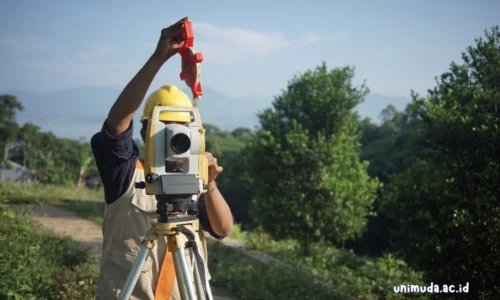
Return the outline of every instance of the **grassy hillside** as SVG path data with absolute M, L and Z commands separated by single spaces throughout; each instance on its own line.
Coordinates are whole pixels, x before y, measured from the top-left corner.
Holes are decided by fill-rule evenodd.
M 14 212 L 14 210 L 4 208 L 0 208 L 0 263 L 0 299 L 9 299 L 91 299 L 95 293 L 95 284 L 98 274 L 98 267 L 92 264 L 91 258 L 88 252 L 79 248 L 77 244 L 69 238 L 61 239 L 42 229 L 32 221 L 27 211 Z
M 362 299 L 378 299 L 388 297 L 387 299 L 400 299 L 392 291 L 392 286 L 406 283 L 421 284 L 420 274 L 413 272 L 402 262 L 389 255 L 379 259 L 364 258 L 351 252 L 330 248 L 315 247 L 313 256 L 306 259 L 300 258 L 298 243 L 293 241 L 274 242 L 267 234 L 260 235 L 254 232 L 246 231 L 240 232 L 238 224 L 231 238 L 244 242 L 249 249 L 259 250 L 251 255 L 239 248 L 232 248 L 209 239 L 209 265 L 214 284 L 224 288 L 241 299 L 262 299 L 274 294 L 273 300 L 288 299 L 300 297 L 300 299 L 346 299 L 344 294 L 354 295 Z M 77 189 L 62 186 L 28 185 L 9 183 L 0 183 L 0 204 L 25 208 L 19 217 L 9 210 L 4 210 L 3 217 L 2 233 L 27 232 L 37 227 L 27 214 L 33 205 L 51 205 L 70 210 L 85 218 L 101 224 L 104 207 L 101 193 L 87 188 Z M 68 262 L 60 268 L 66 268 L 64 280 L 69 282 L 65 289 L 65 293 L 76 293 L 72 289 L 76 281 L 86 280 L 88 283 L 82 293 L 91 293 L 95 290 L 96 268 L 88 265 L 88 254 L 84 251 L 76 250 L 75 244 L 69 239 L 62 240 L 52 237 L 45 232 L 38 230 L 35 238 L 28 242 L 24 236 L 10 240 L 10 246 L 22 248 L 27 252 L 18 255 L 28 255 L 35 249 L 41 249 L 46 244 L 50 246 L 38 255 L 51 255 L 52 247 L 73 253 Z M 48 291 L 40 290 L 36 282 L 26 280 L 23 295 L 37 295 L 41 297 L 57 288 L 54 281 L 62 279 L 50 272 L 61 262 L 55 262 L 39 273 L 46 274 L 46 281 L 53 285 Z M 5 280 L 8 274 L 4 273 L 0 278 L 6 290 L 18 289 L 13 281 Z M 20 269 L 27 268 L 31 261 L 19 260 Z M 264 253 L 273 259 L 263 261 L 257 258 Z M 18 276 L 29 276 L 30 272 L 26 273 L 21 272 Z M 30 247 L 26 248 L 22 243 L 29 243 Z M 42 264 L 36 268 L 45 268 Z M 261 243 L 258 236 L 263 236 Z

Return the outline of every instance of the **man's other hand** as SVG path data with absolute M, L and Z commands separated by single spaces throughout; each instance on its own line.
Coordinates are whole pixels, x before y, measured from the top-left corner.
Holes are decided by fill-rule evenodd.
M 162 63 L 167 61 L 171 57 L 177 53 L 179 49 L 185 41 L 186 37 L 183 33 L 184 27 L 183 21 L 189 18 L 185 17 L 169 27 L 162 30 L 156 49 L 153 55 L 155 58 L 159 59 Z
M 217 159 L 209 152 L 205 152 L 205 157 L 207 158 L 208 162 L 208 183 L 209 183 L 213 182 L 218 175 L 223 171 L 223 167 L 218 165 L 217 163 Z

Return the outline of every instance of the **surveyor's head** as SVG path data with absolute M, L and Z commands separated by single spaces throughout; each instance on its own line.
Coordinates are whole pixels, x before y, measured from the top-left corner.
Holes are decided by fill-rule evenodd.
M 165 85 L 151 94 L 146 101 L 141 119 L 142 126 L 140 134 L 143 142 L 146 142 L 146 138 L 147 126 L 154 108 L 156 106 L 163 106 L 175 108 L 192 108 L 192 104 L 191 101 L 187 95 L 176 87 L 175 86 Z M 191 121 L 191 116 L 189 112 L 161 112 L 159 118 L 159 120 L 167 124 L 172 123 L 186 124 Z
M 151 118 L 152 113 L 155 106 L 163 106 L 175 108 L 192 108 L 192 104 L 191 101 L 186 94 L 174 86 L 166 85 L 155 91 L 148 97 L 144 106 L 143 114 L 140 120 L 142 124 L 142 127 L 140 132 L 142 140 L 146 143 L 146 139 L 147 127 Z M 185 124 L 191 121 L 191 116 L 189 112 L 161 112 L 158 119 L 166 124 L 174 123 Z M 176 162 L 167 162 L 167 170 L 173 172 L 180 169 L 180 163 Z

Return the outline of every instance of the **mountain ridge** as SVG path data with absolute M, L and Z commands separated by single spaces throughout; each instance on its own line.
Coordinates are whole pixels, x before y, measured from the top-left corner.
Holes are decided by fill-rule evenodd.
M 43 93 L 36 93 L 15 89 L 3 92 L 14 95 L 24 105 L 24 110 L 17 114 L 17 120 L 21 124 L 29 121 L 39 126 L 44 131 L 52 131 L 56 136 L 77 139 L 83 137 L 88 140 L 95 133 L 99 131 L 111 107 L 121 92 L 121 90 L 113 87 L 105 86 L 94 87 L 90 86 L 84 86 Z M 234 98 L 209 87 L 204 87 L 204 94 L 198 104 L 203 123 L 215 125 L 225 130 L 231 130 L 241 127 L 255 129 L 258 123 L 257 113 L 270 106 L 275 96 L 258 95 Z M 378 117 L 382 109 L 391 103 L 401 112 L 411 100 L 405 97 L 391 96 L 386 96 L 376 93 L 370 93 L 356 109 L 362 118 L 368 117 L 378 123 Z M 134 119 L 134 125 L 138 122 L 143 108 L 142 104 Z M 134 126 L 134 134 L 139 135 L 139 126 Z M 190 91 L 183 87 L 183 91 L 190 95 Z M 153 91 L 148 91 L 148 95 Z

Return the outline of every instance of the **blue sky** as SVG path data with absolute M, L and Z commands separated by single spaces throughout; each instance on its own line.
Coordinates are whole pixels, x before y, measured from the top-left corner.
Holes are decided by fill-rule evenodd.
M 204 54 L 202 77 L 203 84 L 233 97 L 256 95 L 273 95 L 279 93 L 294 74 L 313 68 L 325 60 L 330 68 L 348 65 L 356 66 L 356 83 L 366 80 L 370 91 L 390 96 L 408 96 L 411 89 L 423 93 L 434 84 L 434 77 L 445 71 L 452 60 L 460 60 L 460 53 L 488 28 L 499 23 L 500 1 L 325 1 L 226 1 L 57 1 L 2 1 L 0 7 L 0 91 L 19 89 L 32 92 L 47 92 L 65 88 L 96 85 L 122 88 L 142 65 L 153 51 L 161 29 L 188 15 L 193 22 L 195 34 L 195 48 Z M 177 56 L 166 64 L 153 82 L 152 89 L 164 84 L 184 85 L 179 79 L 180 61 Z

